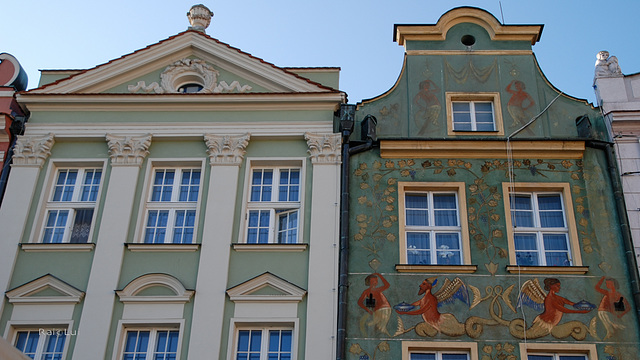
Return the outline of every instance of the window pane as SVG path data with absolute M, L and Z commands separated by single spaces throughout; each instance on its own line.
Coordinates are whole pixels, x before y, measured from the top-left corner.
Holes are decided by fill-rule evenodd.
M 456 207 L 456 196 L 452 194 L 438 194 L 433 196 L 434 202 L 434 216 L 435 226 L 458 226 L 458 219 Z M 454 209 L 452 210 L 441 210 L 443 209 Z
M 487 113 L 491 114 L 492 112 L 493 107 L 491 102 L 475 102 L 474 105 L 475 110 L 476 114 L 481 113 Z
M 468 354 L 442 354 L 442 360 L 467 360 L 469 359 Z
M 169 211 L 150 210 L 148 214 L 148 219 L 145 234 L 145 243 L 164 243 L 167 230 L 168 219 L 169 215 Z
M 452 105 L 453 111 L 456 112 L 470 112 L 470 103 L 468 102 L 453 102 Z
M 81 197 L 80 201 L 96 202 L 101 176 L 101 170 L 85 170 L 85 176 L 84 181 L 82 187 Z
M 429 233 L 418 233 L 412 232 L 407 234 L 407 256 L 409 264 L 431 264 L 430 253 L 430 242 Z
M 125 350 L 123 353 L 123 358 L 126 359 L 137 360 L 141 360 L 146 359 L 146 353 L 148 348 L 148 344 L 150 335 L 150 331 L 128 331 L 126 337 Z
M 176 216 L 173 239 L 173 243 L 193 243 L 193 237 L 195 224 L 196 210 L 176 210 Z
M 428 226 L 428 194 L 405 194 L 406 220 L 406 225 L 413 226 Z
M 183 170 L 181 184 L 180 183 L 179 201 L 184 202 L 193 202 L 197 201 L 198 197 L 200 181 L 200 170 Z
M 269 243 L 270 210 L 249 210 L 248 229 L 248 234 L 247 243 Z
M 252 178 L 251 197 L 251 201 L 271 201 L 271 197 L 273 174 L 273 170 L 269 169 L 257 169 L 253 171 Z
M 436 249 L 437 263 L 447 265 L 457 265 L 462 264 L 460 244 L 460 235 L 457 233 L 436 233 Z
M 15 347 L 29 357 L 33 359 L 35 356 L 39 339 L 39 331 L 18 331 Z
M 536 234 L 516 233 L 514 236 L 514 242 L 516 253 L 516 260 L 518 265 L 529 266 L 535 266 L 540 265 L 540 260 L 538 254 L 537 243 L 537 239 Z
M 280 177 L 279 194 L 278 201 L 299 201 L 299 170 L 295 169 L 286 169 L 280 171 Z
M 419 353 L 412 353 L 410 359 L 413 360 L 436 360 L 436 356 L 435 354 Z
M 281 360 L 287 360 L 291 358 L 291 330 L 271 330 L 269 332 L 268 359 Z
M 58 178 L 56 182 L 54 189 L 54 193 L 52 201 L 73 201 L 73 192 L 75 185 L 77 177 L 77 170 L 60 170 L 58 174 Z
M 588 360 L 586 355 L 561 355 L 560 357 L 559 355 L 559 360 Z
M 289 211 L 278 215 L 278 243 L 297 243 L 297 233 L 298 215 L 298 211 L 296 210 L 294 211 Z
M 510 199 L 511 214 L 512 218 L 512 223 L 513 227 L 534 227 L 533 214 L 533 210 L 531 201 L 531 197 L 528 195 L 512 195 Z
M 154 184 L 152 188 L 152 194 L 151 201 L 160 201 L 164 202 L 171 201 L 172 190 L 174 182 L 175 170 L 162 169 L 160 170 L 156 170 L 155 175 Z
M 177 353 L 177 349 L 178 331 L 157 331 L 156 349 L 154 355 L 154 360 L 172 360 L 176 359 Z
M 543 234 L 543 239 L 545 250 L 545 257 L 547 266 L 570 266 L 569 253 L 567 238 L 565 234 Z
M 62 358 L 62 354 L 64 347 L 66 336 L 63 331 L 59 330 L 59 331 L 54 330 L 52 334 L 47 336 L 45 346 L 43 352 L 43 360 L 59 360 Z
M 48 213 L 43 239 L 43 243 L 60 243 L 63 241 L 69 212 L 68 210 L 52 210 Z
M 550 355 L 528 355 L 527 358 L 529 360 L 552 360 L 554 356 Z
M 88 241 L 89 235 L 91 228 L 92 219 L 94 210 L 92 209 L 77 209 L 76 214 L 71 232 L 70 243 L 87 243 Z

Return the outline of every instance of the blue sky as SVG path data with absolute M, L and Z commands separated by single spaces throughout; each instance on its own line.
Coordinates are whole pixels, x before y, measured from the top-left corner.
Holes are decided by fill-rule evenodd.
M 473 6 L 488 10 L 501 21 L 500 1 L 393 0 L 325 0 L 321 1 L 271 0 L 218 1 L 200 0 L 215 13 L 207 34 L 281 67 L 333 66 L 342 67 L 340 88 L 348 93 L 350 103 L 377 96 L 392 87 L 400 72 L 403 58 L 403 48 L 393 41 L 393 25 L 397 23 L 434 24 L 446 11 L 459 6 Z M 29 75 L 29 89 L 38 85 L 39 69 L 79 69 L 90 68 L 172 36 L 186 29 L 189 24 L 185 14 L 196 1 L 172 0 L 113 0 L 106 2 L 67 0 L 56 1 L 23 0 L 4 2 L 0 7 L 0 52 L 8 52 L 19 60 Z M 640 11 L 640 0 L 595 1 L 591 0 L 501 0 L 504 24 L 544 24 L 542 39 L 533 49 L 543 71 L 552 84 L 567 94 L 594 102 L 592 82 L 596 52 L 606 50 L 617 57 L 624 74 L 640 72 L 640 47 L 636 41 L 640 32 L 636 19 Z

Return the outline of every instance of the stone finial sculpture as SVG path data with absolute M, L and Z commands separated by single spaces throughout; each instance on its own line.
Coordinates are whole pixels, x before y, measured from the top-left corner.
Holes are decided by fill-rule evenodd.
M 597 59 L 595 63 L 595 78 L 606 77 L 618 77 L 623 76 L 617 59 L 615 56 L 610 56 L 609 51 L 601 51 L 596 55 Z
M 187 14 L 187 16 L 191 25 L 188 29 L 192 30 L 200 31 L 206 33 L 206 29 L 210 24 L 212 18 L 214 14 L 205 6 L 201 4 L 193 5 Z

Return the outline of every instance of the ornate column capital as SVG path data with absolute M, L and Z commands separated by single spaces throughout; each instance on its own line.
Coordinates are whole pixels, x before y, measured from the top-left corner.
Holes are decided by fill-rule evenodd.
M 204 137 L 205 142 L 208 148 L 207 152 L 208 152 L 211 165 L 240 165 L 244 159 L 245 150 L 250 138 L 250 134 L 247 133 L 239 135 L 221 135 L 205 134 Z
M 14 149 L 13 162 L 13 166 L 23 166 L 42 167 L 46 159 L 50 156 L 52 147 L 54 143 L 54 136 L 52 132 L 43 136 L 27 135 L 18 137 Z
M 111 166 L 141 166 L 144 159 L 149 153 L 148 149 L 151 143 L 152 136 L 149 134 L 134 136 L 107 134 L 106 139 L 108 143 L 110 157 L 111 157 Z
M 305 139 L 307 140 L 308 150 L 311 160 L 313 164 L 341 164 L 341 135 L 332 133 L 328 134 L 306 133 L 305 135 Z

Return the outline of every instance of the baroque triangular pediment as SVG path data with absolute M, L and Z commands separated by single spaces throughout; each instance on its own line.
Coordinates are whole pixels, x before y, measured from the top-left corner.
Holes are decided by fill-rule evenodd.
M 282 93 L 331 92 L 335 90 L 283 69 L 197 31 L 189 30 L 162 41 L 88 70 L 81 71 L 65 78 L 29 91 L 26 94 L 124 94 L 135 93 L 158 94 L 177 93 L 177 87 L 196 78 L 206 93 Z
M 273 274 L 267 272 L 233 287 L 226 291 L 232 301 L 301 301 L 307 291 Z
M 10 303 L 29 303 L 33 304 L 54 303 L 79 303 L 84 296 L 84 293 L 76 288 L 52 275 L 48 274 L 39 278 L 20 286 L 6 292 L 6 295 Z

